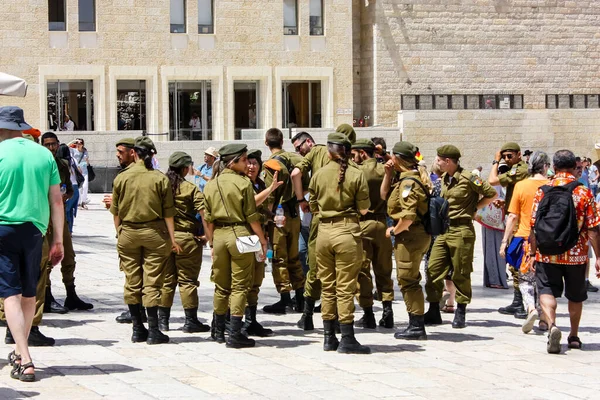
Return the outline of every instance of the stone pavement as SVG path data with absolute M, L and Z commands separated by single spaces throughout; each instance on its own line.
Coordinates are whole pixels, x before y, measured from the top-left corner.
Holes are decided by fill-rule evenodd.
M 444 325 L 428 329 L 429 341 L 409 342 L 394 339 L 392 329 L 356 330 L 358 341 L 372 347 L 372 355 L 344 355 L 322 352 L 322 326 L 317 313 L 315 319 L 317 330 L 307 335 L 295 327 L 299 314 L 275 316 L 259 313 L 259 320 L 275 331 L 275 336 L 257 340 L 256 348 L 241 350 L 228 349 L 209 340 L 209 334 L 185 334 L 179 329 L 183 323 L 183 313 L 178 297 L 173 310 L 169 344 L 154 346 L 130 343 L 131 327 L 115 323 L 114 319 L 124 308 L 122 298 L 123 274 L 119 272 L 111 216 L 100 203 L 102 195 L 93 195 L 89 211 L 80 211 L 75 224 L 74 242 L 77 255 L 77 285 L 79 293 L 96 305 L 93 311 L 44 316 L 42 331 L 56 339 L 56 346 L 49 348 L 33 348 L 32 353 L 37 369 L 38 382 L 27 384 L 10 379 L 7 365 L 0 373 L 0 399 L 19 399 L 29 397 L 53 399 L 62 398 L 77 399 L 118 398 L 141 399 L 168 398 L 277 399 L 286 398 L 301 399 L 338 398 L 350 399 L 383 398 L 393 399 L 478 398 L 545 399 L 598 398 L 600 362 L 598 355 L 600 348 L 600 294 L 591 294 L 585 306 L 580 337 L 585 345 L 583 351 L 567 349 L 568 319 L 564 298 L 560 300 L 558 322 L 563 332 L 563 350 L 560 355 L 547 355 L 545 348 L 546 338 L 536 331 L 524 336 L 520 329 L 521 321 L 495 312 L 498 307 L 508 304 L 512 297 L 510 291 L 482 288 L 482 245 L 477 246 L 474 275 L 474 301 L 468 309 L 466 330 L 455 330 L 450 327 L 451 315 L 444 315 Z M 212 314 L 212 286 L 209 280 L 210 257 L 205 255 L 200 280 L 201 318 L 209 321 Z M 278 297 L 268 272 L 259 298 L 261 307 L 274 301 Z M 406 325 L 408 319 L 397 287 L 397 300 L 394 305 L 397 328 Z M 60 287 L 60 273 L 58 268 L 53 272 L 54 294 L 59 299 L 64 299 L 64 288 Z M 0 355 L 8 354 L 10 347 L 0 344 Z M 379 303 L 374 309 L 379 316 L 382 310 Z

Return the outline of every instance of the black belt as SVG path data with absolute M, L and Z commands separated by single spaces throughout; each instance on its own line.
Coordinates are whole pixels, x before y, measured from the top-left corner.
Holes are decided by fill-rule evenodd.
M 247 226 L 247 223 L 245 222 L 226 223 L 224 223 L 226 222 L 214 222 L 214 226 L 217 227 L 242 226 Z
M 353 222 L 358 222 L 358 220 L 357 216 L 336 216 L 338 217 L 321 218 L 319 222 L 324 223 L 331 223 L 340 222 L 344 221 L 349 220 Z
M 360 217 L 360 221 L 367 221 L 371 220 L 378 221 L 386 221 L 387 216 L 384 214 L 379 214 L 367 213 L 367 214 Z
M 472 225 L 472 218 L 459 218 L 457 219 L 451 219 L 450 222 L 450 226 L 457 226 Z

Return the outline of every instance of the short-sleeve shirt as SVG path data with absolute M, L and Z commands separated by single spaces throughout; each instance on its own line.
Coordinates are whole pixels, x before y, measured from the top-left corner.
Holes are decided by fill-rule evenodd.
M 374 158 L 366 160 L 358 167 L 364 174 L 369 190 L 370 205 L 369 214 L 380 215 L 385 215 L 386 213 L 387 202 L 381 199 L 380 193 L 380 189 L 385 173 L 385 167 L 381 164 Z
M 507 211 L 510 204 L 514 189 L 516 183 L 525 179 L 528 177 L 528 168 L 527 164 L 522 160 L 516 164 L 512 166 L 510 170 L 505 173 L 498 175 L 498 179 L 501 186 L 506 188 L 505 205 L 505 211 Z
M 171 185 L 169 180 L 162 172 L 155 170 L 149 170 L 145 167 L 144 162 L 141 160 L 131 164 L 116 177 L 113 184 L 112 204 L 110 210 L 113 215 L 118 216 L 123 222 L 138 223 L 143 223 L 176 216 L 176 213 Z
M 196 185 L 187 181 L 182 181 L 174 195 L 176 214 L 174 218 L 175 226 L 176 231 L 193 233 L 196 234 L 200 230 L 202 223 L 195 217 L 204 207 L 204 197 L 202 193 Z
M 485 198 L 494 198 L 497 194 L 496 190 L 487 182 L 460 167 L 452 176 L 445 172 L 442 177 L 442 197 L 448 201 L 449 205 L 448 216 L 450 220 L 461 219 L 472 219 L 477 210 L 477 205 L 481 195 Z
M 584 186 L 579 185 L 574 191 L 572 195 L 576 210 L 577 220 L 577 225 L 581 232 L 577 244 L 565 253 L 557 255 L 542 255 L 537 249 L 536 256 L 536 261 L 545 263 L 549 263 L 565 265 L 579 265 L 587 263 L 589 247 L 588 238 L 588 230 L 600 225 L 600 216 L 592 192 Z M 549 183 L 550 186 L 562 186 L 577 180 L 574 176 L 568 173 L 562 172 L 558 172 L 555 176 Z M 536 215 L 541 199 L 545 196 L 540 187 L 535 195 L 533 202 L 532 214 L 529 227 L 533 228 L 536 221 Z
M 45 235 L 48 227 L 50 217 L 49 192 L 50 186 L 57 185 L 61 183 L 56 162 L 51 152 L 30 140 L 21 137 L 0 141 L 0 225 L 16 225 L 31 222 Z
M 403 219 L 419 222 L 421 221 L 421 216 L 427 212 L 428 208 L 427 194 L 423 190 L 419 184 L 412 179 L 416 179 L 421 182 L 420 176 L 418 171 L 409 171 L 401 174 L 400 181 L 395 183 L 391 194 L 388 200 L 387 207 L 388 213 L 391 218 L 396 221 Z
M 282 150 L 280 150 L 270 155 L 269 160 L 274 159 L 280 164 L 280 170 L 278 173 L 278 181 L 285 182 L 271 193 L 265 202 L 274 205 L 274 209 L 278 205 L 286 202 L 296 197 L 295 194 L 292 181 L 290 177 L 290 169 L 294 169 L 294 165 L 289 153 Z M 265 172 L 264 179 L 264 184 L 268 187 L 272 184 L 273 180 L 274 172 L 263 166 Z
M 311 149 L 306 155 L 303 160 L 298 163 L 295 167 L 299 168 L 303 175 L 310 172 L 314 175 L 319 169 L 328 164 L 330 160 L 327 147 L 323 145 L 314 145 Z
M 260 221 L 261 216 L 257 209 L 254 196 L 255 194 L 251 181 L 246 177 L 238 174 L 234 171 L 227 168 L 216 178 L 210 180 L 207 184 L 204 191 L 205 201 L 205 208 L 204 215 L 207 222 L 229 223 L 233 224 L 242 223 L 251 223 L 255 221 Z
M 213 168 L 212 166 L 208 166 L 208 164 L 204 164 L 198 167 L 197 168 L 197 169 L 201 175 L 209 176 L 212 177 L 213 172 Z M 207 182 L 202 176 L 199 176 L 198 185 L 201 191 L 203 192 Z
M 369 209 L 370 204 L 369 195 L 369 191 L 366 180 L 362 172 L 356 167 L 349 164 L 345 173 L 344 183 L 338 184 L 340 165 L 336 162 L 331 162 L 320 169 L 312 178 L 309 185 L 310 200 L 309 201 L 311 212 L 314 213 L 318 212 L 321 218 L 327 218 L 349 216 L 359 216 L 359 210 Z
M 515 186 L 509 209 L 509 213 L 517 215 L 519 219 L 518 228 L 514 236 L 516 237 L 525 238 L 529 237 L 531 228 L 530 223 L 534 197 L 538 189 L 549 182 L 547 179 L 537 179 L 529 178 L 519 182 Z

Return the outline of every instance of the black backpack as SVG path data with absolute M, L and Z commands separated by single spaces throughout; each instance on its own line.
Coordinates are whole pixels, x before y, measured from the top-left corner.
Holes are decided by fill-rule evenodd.
M 448 218 L 449 205 L 448 201 L 442 197 L 438 196 L 432 196 L 430 193 L 420 180 L 410 177 L 408 177 L 401 180 L 408 179 L 415 181 L 422 189 L 428 198 L 428 212 L 424 215 L 419 215 L 423 223 L 426 232 L 434 237 L 445 233 L 449 227 L 449 216 Z
M 541 254 L 546 255 L 557 255 L 565 253 L 576 245 L 578 241 L 580 233 L 577 223 L 577 217 L 576 210 L 572 195 L 575 188 L 582 184 L 576 181 L 562 186 L 553 186 L 545 185 L 540 188 L 545 195 L 539 203 L 535 221 L 534 230 L 537 246 Z

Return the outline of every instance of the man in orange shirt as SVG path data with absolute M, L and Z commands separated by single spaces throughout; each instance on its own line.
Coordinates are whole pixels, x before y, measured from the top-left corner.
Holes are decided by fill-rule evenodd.
M 589 243 L 591 243 L 596 256 L 596 272 L 600 277 L 600 217 L 591 191 L 583 185 L 579 185 L 572 190 L 572 197 L 575 210 L 577 227 L 579 234 L 578 240 L 574 246 L 561 254 L 551 254 L 550 250 L 540 251 L 538 245 L 541 235 L 541 229 L 542 225 L 536 226 L 537 219 L 542 217 L 537 215 L 540 204 L 544 197 L 549 195 L 549 191 L 544 192 L 544 186 L 537 191 L 533 204 L 531 223 L 532 231 L 530 236 L 531 248 L 529 255 L 535 259 L 536 282 L 544 315 L 550 328 L 547 347 L 548 353 L 559 354 L 561 349 L 561 332 L 555 324 L 557 304 L 556 297 L 562 297 L 563 288 L 568 302 L 571 329 L 568 338 L 568 348 L 581 349 L 582 344 L 578 336 L 579 323 L 581 318 L 583 303 L 587 298 L 587 292 L 585 283 L 588 258 Z M 554 179 L 550 181 L 549 186 L 563 186 L 576 182 L 576 157 L 570 150 L 560 150 L 554 154 L 553 163 L 556 174 Z M 556 246 L 562 245 L 557 242 Z

